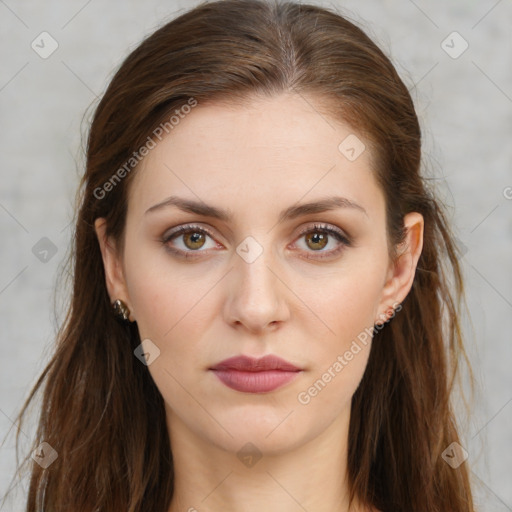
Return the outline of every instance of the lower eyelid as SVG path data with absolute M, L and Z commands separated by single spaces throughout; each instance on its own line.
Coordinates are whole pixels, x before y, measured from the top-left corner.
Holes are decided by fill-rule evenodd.
M 186 234 L 196 232 L 201 233 L 210 238 L 214 242 L 216 243 L 214 236 L 202 228 L 201 229 L 197 228 L 190 228 L 192 229 L 187 229 L 183 231 L 178 231 L 167 236 L 162 237 L 161 241 L 164 245 L 168 246 L 170 242 L 180 238 Z M 201 249 L 195 251 L 191 250 L 184 250 L 173 248 L 177 252 L 185 252 L 189 253 L 200 252 L 205 252 L 205 250 L 201 248 Z
M 299 240 L 311 232 L 322 232 L 327 234 L 339 242 L 339 248 L 328 251 L 306 251 L 313 254 L 316 252 L 319 254 L 318 258 L 325 258 L 336 255 L 346 247 L 351 245 L 351 241 L 350 238 L 327 226 L 313 226 L 302 232 L 297 236 L 296 240 Z M 195 231 L 203 234 L 207 236 L 216 243 L 215 237 L 208 231 L 204 228 L 196 226 L 186 226 L 167 236 L 162 237 L 161 241 L 173 254 L 184 255 L 206 252 L 210 249 L 186 250 L 178 249 L 169 246 L 169 242 L 184 235 Z M 323 254 L 326 256 L 319 256 Z

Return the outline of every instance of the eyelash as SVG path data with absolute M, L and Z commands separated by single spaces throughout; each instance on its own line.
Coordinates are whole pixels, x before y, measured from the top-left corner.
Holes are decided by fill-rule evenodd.
M 195 232 L 205 234 L 214 239 L 212 233 L 207 229 L 200 226 L 192 225 L 185 225 L 179 227 L 168 235 L 162 237 L 161 242 L 165 247 L 165 249 L 173 254 L 189 259 L 198 257 L 193 253 L 207 252 L 203 250 L 191 250 L 185 251 L 173 248 L 168 245 L 171 240 L 178 237 L 183 234 Z M 331 235 L 341 244 L 338 249 L 327 251 L 327 255 L 316 256 L 312 259 L 321 259 L 328 258 L 338 255 L 345 247 L 349 247 L 353 244 L 351 238 L 344 234 L 342 231 L 324 224 L 315 224 L 300 232 L 299 238 L 313 232 L 318 232 Z M 313 252 L 322 253 L 326 251 L 310 251 Z

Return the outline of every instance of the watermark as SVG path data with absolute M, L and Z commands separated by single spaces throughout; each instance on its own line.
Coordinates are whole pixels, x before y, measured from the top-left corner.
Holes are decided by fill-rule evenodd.
M 56 245 L 47 237 L 42 237 L 32 248 L 32 252 L 41 262 L 46 263 L 57 253 L 58 249 Z
M 261 459 L 263 455 L 259 449 L 252 443 L 248 442 L 237 452 L 237 457 L 246 467 L 251 468 Z
M 506 198 L 504 199 L 512 200 L 512 186 L 506 186 L 503 191 L 503 196 Z
M 52 35 L 45 31 L 43 31 L 33 40 L 31 44 L 31 48 L 43 59 L 47 59 L 58 49 L 59 45 L 57 41 L 52 37 Z
M 305 405 L 309 404 L 312 398 L 316 397 L 326 386 L 330 382 L 337 376 L 362 349 L 361 345 L 366 346 L 373 336 L 374 332 L 383 328 L 386 323 L 394 317 L 396 313 L 402 309 L 402 304 L 394 302 L 391 315 L 387 314 L 381 314 L 382 323 L 376 323 L 373 327 L 364 329 L 352 342 L 349 350 L 345 351 L 343 355 L 338 355 L 335 362 L 322 374 L 321 378 L 317 379 L 313 385 L 306 390 L 299 393 L 297 397 L 300 404 Z
M 453 442 L 442 452 L 441 456 L 445 462 L 451 466 L 454 469 L 458 468 L 468 457 L 468 453 L 458 442 Z
M 31 455 L 31 458 L 36 462 L 44 469 L 48 468 L 58 457 L 58 453 L 53 448 L 50 444 L 44 441 L 35 449 Z
M 453 59 L 457 59 L 468 49 L 469 45 L 467 41 L 463 38 L 461 34 L 456 31 L 452 31 L 441 43 L 441 47 L 445 52 L 449 56 Z
M 175 109 L 174 114 L 166 121 L 160 124 L 152 133 L 152 135 L 148 136 L 146 141 L 137 151 L 133 152 L 132 156 L 120 167 L 114 173 L 101 187 L 96 187 L 93 192 L 94 197 L 99 200 L 105 198 L 108 192 L 112 191 L 131 171 L 144 157 L 148 155 L 150 151 L 156 147 L 156 143 L 155 138 L 161 141 L 164 135 L 170 133 L 180 122 L 198 103 L 194 97 L 188 99 L 187 104 L 181 106 L 180 109 Z
M 148 338 L 142 341 L 136 348 L 134 351 L 134 355 L 145 365 L 148 366 L 154 362 L 160 355 L 160 350 L 157 345 Z
M 354 134 L 350 134 L 339 144 L 338 149 L 349 161 L 353 162 L 365 151 L 366 147 L 364 143 Z
M 237 254 L 249 264 L 254 262 L 263 252 L 263 248 L 252 236 L 248 236 L 237 246 L 236 250 Z

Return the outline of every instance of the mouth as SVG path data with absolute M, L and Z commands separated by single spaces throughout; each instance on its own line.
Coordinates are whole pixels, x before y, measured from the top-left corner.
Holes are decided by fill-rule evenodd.
M 272 391 L 281 387 L 298 377 L 303 370 L 288 362 L 274 355 L 267 355 L 261 358 L 257 359 L 242 355 L 227 359 L 209 368 L 223 384 L 230 388 L 241 392 L 254 393 L 264 393 Z

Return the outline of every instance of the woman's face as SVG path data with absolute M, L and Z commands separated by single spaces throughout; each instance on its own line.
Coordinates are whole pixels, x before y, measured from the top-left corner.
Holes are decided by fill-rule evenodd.
M 154 358 L 147 368 L 164 399 L 170 424 L 186 428 L 203 440 L 236 452 L 249 440 L 260 450 L 276 453 L 305 443 L 348 418 L 351 398 L 364 373 L 371 345 L 371 329 L 393 305 L 403 300 L 410 289 L 418 254 L 399 270 L 388 259 L 384 198 L 370 167 L 370 155 L 348 126 L 326 119 L 313 108 L 314 101 L 298 95 L 283 95 L 269 99 L 256 99 L 243 107 L 198 104 L 143 160 L 130 189 L 124 251 L 117 260 L 103 250 L 111 299 L 122 298 L 127 304 L 149 351 Z M 272 353 L 300 368 L 289 382 L 271 391 L 237 390 L 224 384 L 211 367 L 238 354 L 257 358 Z M 204 213 L 177 206 L 194 202 Z M 172 236 L 179 227 L 188 231 Z M 222 211 L 223 218 L 212 215 Z

